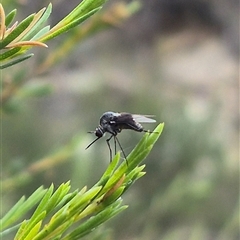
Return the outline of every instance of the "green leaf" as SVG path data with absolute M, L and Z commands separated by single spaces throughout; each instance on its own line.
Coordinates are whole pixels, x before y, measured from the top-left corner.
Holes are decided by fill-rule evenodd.
M 65 205 L 73 199 L 77 194 L 82 194 L 78 191 L 80 190 L 75 190 L 75 191 L 68 194 L 65 194 L 67 195 L 63 197 L 58 206 L 59 207 L 63 207 L 61 206 Z
M 106 184 L 103 188 L 101 192 L 105 192 L 104 193 L 108 191 L 113 187 L 114 187 L 119 180 L 123 177 L 124 173 L 125 172 L 121 173 L 123 172 L 119 172 L 119 174 L 116 174 L 114 173 L 111 178 L 110 178 Z
M 25 202 L 25 197 L 22 197 L 11 209 L 0 221 L 0 229 L 1 231 L 18 220 L 20 218 L 27 212 L 42 198 L 46 191 L 43 187 L 39 187 Z
M 57 227 L 54 231 L 48 232 L 47 236 L 45 232 L 49 230 L 46 228 L 45 228 L 36 235 L 32 240 L 38 240 L 47 239 L 52 240 L 52 239 L 56 240 L 58 239 L 62 239 L 61 237 L 65 230 L 66 231 L 73 223 L 73 221 L 71 220 L 65 220 L 65 223 L 62 224 Z
M 103 204 L 105 205 L 109 205 L 115 201 L 121 196 L 125 189 L 125 186 L 122 186 L 120 187 L 114 192 L 109 196 L 103 200 Z
M 52 183 L 51 185 L 44 196 L 37 208 L 33 214 L 30 220 L 31 221 L 35 219 L 33 218 L 35 218 L 45 210 L 46 210 L 46 207 L 49 200 L 52 194 L 54 186 L 53 185 Z
M 106 177 L 110 177 L 112 175 L 118 164 L 120 159 L 120 152 L 118 152 L 114 157 L 110 164 L 109 165 L 107 169 L 104 173 L 102 177 L 104 178 Z
M 107 1 L 105 0 L 83 0 L 78 6 L 74 8 L 74 10 L 67 15 L 64 19 L 59 22 L 60 25 L 64 25 L 69 23 L 75 20 L 76 19 L 80 18 L 87 15 L 92 11 L 96 9 L 101 9 L 101 6 Z
M 123 200 L 119 199 L 118 200 L 109 206 L 107 207 L 102 211 L 94 216 L 93 216 L 87 220 L 83 223 L 77 228 L 69 234 L 66 236 L 61 239 L 63 240 L 71 240 L 78 239 L 84 236 L 90 232 L 102 223 L 113 217 L 115 215 L 127 208 L 127 206 L 120 206 L 120 205 L 122 201 Z
M 19 58 L 9 62 L 5 64 L 0 65 L 0 69 L 2 69 L 7 68 L 19 63 L 28 59 L 33 56 L 35 55 L 32 53 L 31 54 L 25 55 Z
M 58 24 L 53 28 L 50 30 L 51 31 L 39 39 L 38 40 L 42 42 L 44 42 L 48 40 L 52 39 L 61 34 L 65 32 L 78 25 L 84 21 L 92 15 L 97 11 L 100 9 L 95 9 L 93 10 L 87 14 L 73 21 L 68 24 L 64 24 L 64 25 L 60 27 L 60 24 Z
M 23 204 L 25 200 L 25 199 L 24 195 L 10 210 L 0 221 L 0 229 L 1 231 L 5 229 L 6 227 L 10 225 L 14 222 L 15 222 L 15 213 L 19 207 L 21 207 Z
M 129 159 L 129 165 L 127 171 L 129 172 L 137 166 L 140 162 L 144 160 L 144 158 L 148 155 L 156 141 L 157 141 L 161 134 L 164 126 L 164 123 L 160 123 L 154 130 L 153 133 L 146 133 L 139 143 L 138 144 L 129 155 L 128 157 Z
M 21 223 L 18 224 L 12 227 L 8 228 L 5 230 L 1 232 L 0 233 L 0 239 L 4 239 L 5 236 L 9 235 L 9 234 L 17 231 L 21 225 Z
M 50 3 L 44 13 L 38 21 L 31 29 L 21 40 L 21 41 L 30 40 L 33 36 L 37 34 L 39 30 L 38 30 L 41 26 L 42 24 L 46 22 L 50 15 L 52 11 L 52 4 Z
M 35 236 L 36 236 L 40 229 L 42 224 L 42 221 L 39 222 L 35 225 L 34 225 L 29 233 L 24 239 L 25 240 L 33 240 Z
M 0 42 L 0 49 L 1 49 L 5 48 L 8 44 L 18 37 L 30 24 L 33 20 L 34 18 L 34 14 L 32 14 L 29 16 L 20 23 L 6 38 L 1 41 Z
M 137 177 L 133 180 L 136 181 L 137 180 L 146 174 L 146 172 L 140 172 L 136 175 L 138 176 L 134 176 Z
M 63 213 L 57 218 L 52 218 L 50 222 L 51 223 L 45 224 L 44 228 L 38 233 L 38 235 L 34 238 L 35 240 L 39 239 L 43 239 L 47 236 L 49 240 L 49 235 L 53 235 L 54 230 L 58 228 L 62 224 L 66 222 L 68 222 L 68 225 L 72 223 L 73 222 L 69 220 L 71 219 L 67 219 L 67 215 L 68 215 L 67 211 Z
M 15 9 L 13 10 L 6 16 L 5 21 L 5 26 L 8 27 L 12 22 L 17 12 L 17 10 Z
M 49 212 L 55 208 L 59 203 L 64 196 L 66 195 L 70 188 L 69 184 L 71 183 L 69 182 L 61 184 L 58 188 L 53 194 L 47 203 L 46 207 L 46 211 Z
M 24 220 L 21 225 L 19 229 L 18 230 L 18 231 L 15 236 L 14 240 L 16 239 L 17 240 L 21 239 L 19 238 L 23 233 L 24 235 L 24 230 L 27 225 L 27 220 Z
M 142 171 L 145 167 L 145 165 L 141 165 L 143 166 L 139 166 L 135 168 L 130 172 L 128 173 L 125 180 L 126 182 L 133 181 L 134 181 L 139 174 L 139 173 L 143 172 Z
M 37 35 L 35 35 L 30 39 L 32 40 L 36 40 L 42 37 L 42 36 L 48 32 L 49 32 L 50 29 L 50 25 L 46 26 L 40 30 L 40 31 L 35 34 Z
M 142 151 L 137 153 L 137 154 L 132 156 L 131 166 L 129 163 L 130 166 L 128 170 L 129 172 L 142 162 L 147 156 L 150 152 L 153 146 L 154 145 L 149 145 L 151 146 L 145 146 Z
M 95 197 L 101 190 L 103 188 L 100 186 L 95 186 L 97 187 L 92 187 L 92 188 L 82 195 L 78 195 L 72 199 L 69 203 L 70 204 L 69 209 L 69 213 L 71 216 L 77 213 L 80 213 Z
M 33 228 L 36 224 L 42 223 L 42 221 L 45 217 L 46 215 L 46 211 L 42 211 L 41 213 L 34 218 L 27 221 L 27 225 L 26 223 L 24 223 L 24 227 L 21 227 L 19 231 L 19 235 L 17 232 L 16 239 L 21 240 L 30 239 L 29 236 L 29 235 L 31 232 Z
M 66 29 L 70 29 L 78 25 L 84 21 L 95 13 L 101 9 L 101 7 L 94 9 L 89 12 L 86 14 L 82 16 L 77 18 L 66 25 Z M 64 26 L 63 28 L 65 28 Z
M 109 179 L 112 175 L 118 164 L 120 159 L 120 153 L 118 152 L 114 157 L 112 161 L 109 165 L 107 169 L 104 173 L 101 178 L 95 186 L 104 186 Z
M 152 145 L 156 143 L 156 142 L 160 136 L 162 132 L 164 127 L 164 123 L 160 123 L 154 130 L 152 134 L 150 134 L 150 139 L 148 139 L 150 145 L 151 143 Z
M 28 222 L 25 229 L 24 230 L 24 234 L 25 235 L 21 236 L 23 240 L 31 230 L 32 227 L 41 220 L 45 217 L 46 214 L 48 214 L 49 209 L 47 209 L 48 204 L 50 200 L 54 188 L 53 183 L 47 191 L 43 198 L 39 204 L 37 208 Z
M 133 159 L 141 153 L 143 152 L 143 149 L 147 148 L 147 142 L 150 138 L 148 137 L 150 137 L 150 133 L 145 133 L 143 137 L 137 145 L 128 156 L 129 159 Z M 130 171 L 136 166 L 138 165 L 134 164 L 133 165 L 133 160 L 130 160 L 128 171 Z
M 0 61 L 2 61 L 8 58 L 9 58 L 18 52 L 20 52 L 18 51 L 22 48 L 21 47 L 18 47 L 14 48 L 5 52 L 1 54 L 0 55 Z

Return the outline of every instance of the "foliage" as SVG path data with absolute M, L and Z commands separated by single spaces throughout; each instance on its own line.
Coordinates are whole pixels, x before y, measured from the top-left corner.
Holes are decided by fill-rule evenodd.
M 36 13 L 31 14 L 19 23 L 14 21 L 17 13 L 16 8 L 7 14 L 7 16 L 1 3 L 0 6 L 0 59 L 0 69 L 9 69 L 10 66 L 15 66 L 35 55 L 27 52 L 34 47 L 47 47 L 46 42 L 64 33 L 68 32 L 63 42 L 57 46 L 55 50 L 51 49 L 51 52 L 47 53 L 42 62 L 37 64 L 30 70 L 23 67 L 18 71 L 13 71 L 9 77 L 5 73 L 5 78 L 1 78 L 1 107 L 4 113 L 11 113 L 17 110 L 21 104 L 21 100 L 30 96 L 44 96 L 50 93 L 52 89 L 50 85 L 46 83 L 40 83 L 30 82 L 25 85 L 26 79 L 32 77 L 31 74 L 35 76 L 45 72 L 67 55 L 82 40 L 90 36 L 98 31 L 110 26 L 116 26 L 126 19 L 139 9 L 139 4 L 134 1 L 129 4 L 122 4 L 124 3 L 115 4 L 109 9 L 89 19 L 89 17 L 101 9 L 106 0 L 84 0 L 77 6 L 65 17 L 52 28 L 47 24 L 52 12 L 52 5 L 50 4 Z M 78 28 L 75 27 L 82 23 L 88 18 L 88 22 Z
M 109 166 L 100 180 L 89 190 L 85 187 L 80 190 L 70 192 L 70 182 L 63 183 L 55 190 L 52 184 L 47 190 L 42 187 L 38 188 L 29 198 L 22 197 L 9 211 L 0 221 L 0 236 L 5 237 L 12 233 L 17 231 L 15 239 L 79 239 L 95 229 L 99 225 L 120 212 L 126 208 L 122 203 L 121 196 L 136 180 L 144 175 L 143 169 L 145 165 L 139 166 L 140 162 L 147 156 L 160 135 L 164 124 L 160 124 L 155 130 L 156 132 L 146 134 L 137 146 L 128 157 L 128 165 L 126 161 L 119 166 L 120 154 L 117 154 Z M 30 15 L 20 22 L 13 23 L 17 12 L 16 8 L 6 15 L 2 4 L 0 4 L 0 45 L 1 53 L 0 55 L 1 69 L 6 69 L 26 60 L 34 55 L 27 52 L 32 48 L 36 46 L 41 47 L 47 47 L 46 42 L 75 27 L 100 10 L 105 1 L 101 0 L 84 0 L 70 13 L 52 28 L 47 23 L 52 11 L 52 4 L 36 13 Z M 22 72 L 18 72 L 10 82 L 3 81 L 1 85 L 2 89 L 1 106 L 4 110 L 13 108 L 12 100 L 18 103 L 19 97 L 38 96 L 44 95 L 50 91 L 49 86 L 37 83 L 38 84 L 31 83 L 21 87 L 25 76 Z M 91 24 L 82 29 L 78 30 L 80 34 L 71 45 L 72 47 L 81 39 L 106 26 L 118 24 L 120 20 L 126 18 L 139 7 L 135 4 L 131 4 L 126 8 L 119 8 L 111 14 L 106 14 L 101 17 L 97 17 Z M 62 149 L 51 157 L 48 157 L 28 169 L 33 173 L 44 168 L 46 161 L 48 166 L 52 161 L 54 165 L 72 154 L 72 144 L 70 143 L 67 147 Z M 25 171 L 14 177 L 2 182 L 2 186 L 10 189 L 12 184 L 19 183 L 21 184 L 30 179 L 30 175 Z M 43 64 L 36 73 L 42 72 L 47 66 Z M 59 54 L 51 54 L 55 60 L 59 58 Z M 30 218 L 25 216 L 34 210 L 34 212 Z M 48 68 L 52 65 L 53 61 L 47 61 Z M 121 14 L 114 18 L 117 12 Z
M 81 238 L 92 231 L 98 226 L 128 207 L 122 204 L 121 195 L 131 187 L 134 182 L 145 174 L 143 171 L 145 165 L 139 165 L 147 156 L 150 152 L 153 146 L 161 134 L 164 124 L 159 124 L 156 128 L 153 133 L 146 133 L 136 147 L 127 157 L 128 165 L 126 160 L 119 165 L 120 153 L 117 154 L 109 165 L 105 172 L 98 182 L 89 190 L 85 187 L 79 191 L 70 192 L 70 182 L 61 184 L 55 191 L 52 184 L 48 189 L 38 188 L 27 200 L 23 196 L 0 221 L 0 237 L 5 236 L 11 232 L 17 230 L 17 233 L 14 239 L 19 240 L 23 239 L 25 240 L 29 239 L 33 240 L 42 239 L 57 239 L 72 240 Z M 30 218 L 23 221 L 19 224 L 19 220 L 37 204 L 37 206 L 34 212 Z
M 173 33 L 169 30 L 158 35 L 154 30 L 160 25 L 150 25 L 151 33 L 147 38 L 154 34 L 154 43 L 140 44 L 138 38 L 131 38 L 121 29 L 104 37 L 95 38 L 90 43 L 86 40 L 104 29 L 116 28 L 138 8 L 131 2 L 127 4 L 114 0 L 112 4 L 93 15 L 80 25 L 63 34 L 57 36 L 57 40 L 41 42 L 48 45 L 48 48 L 33 45 L 25 46 L 28 50 L 0 63 L 5 64 L 34 52 L 35 56 L 27 60 L 1 70 L 1 94 L 2 145 L 0 150 L 2 158 L 1 201 L 3 214 L 7 225 L 0 238 L 5 239 L 13 239 L 23 220 L 30 221 L 32 214 L 48 190 L 52 195 L 48 198 L 58 204 L 53 210 L 47 213 L 41 224 L 40 232 L 45 226 L 51 226 L 50 220 L 65 204 L 53 199 L 57 192 L 66 191 L 67 196 L 81 195 L 81 190 L 74 192 L 77 187 L 81 189 L 84 185 L 93 186 L 109 161 L 104 140 L 88 151 L 83 151 L 87 141 L 87 131 L 95 127 L 97 117 L 105 110 L 109 108 L 137 113 L 153 113 L 168 124 L 160 144 L 152 150 L 145 168 L 146 174 L 144 178 L 137 181 L 133 188 L 124 195 L 124 202 L 131 205 L 123 214 L 100 226 L 90 235 L 90 239 L 118 239 L 134 238 L 139 240 L 152 239 L 206 239 L 235 240 L 239 239 L 239 167 L 238 161 L 239 149 L 236 134 L 236 106 L 232 105 L 234 98 L 233 81 L 227 81 L 235 76 L 227 66 L 230 75 L 217 74 L 218 83 L 213 86 L 219 91 L 212 91 L 211 83 L 206 81 L 205 74 L 193 76 L 191 70 L 181 82 L 182 65 L 170 64 L 171 74 L 164 69 L 168 61 L 175 64 L 175 60 L 185 58 L 184 63 L 195 69 L 202 69 L 207 60 L 199 62 L 198 52 L 206 45 L 212 59 L 218 60 L 219 54 L 215 55 L 216 45 L 223 49 L 213 32 L 210 37 L 214 52 L 208 47 L 208 34 L 204 35 L 204 42 L 189 45 L 189 40 L 198 39 L 198 29 L 194 27 L 194 36 L 189 29 Z M 125 132 L 119 136 L 126 153 L 139 135 L 131 132 Z M 21 5 L 8 27 L 12 27 L 18 16 L 27 16 L 28 3 L 40 5 L 40 1 L 21 1 Z M 145 14 L 142 22 L 133 29 L 132 27 L 136 19 L 124 28 L 133 32 L 137 30 L 144 36 L 147 22 L 153 23 Z M 63 83 L 56 79 L 56 73 L 46 74 L 57 70 L 52 67 L 64 59 L 60 72 L 70 77 Z M 74 224 L 63 235 L 69 234 L 79 224 L 84 224 L 89 217 L 98 215 L 97 211 Z M 120 180 L 106 195 L 105 200 L 123 187 Z M 46 189 L 40 188 L 30 198 L 22 197 L 23 193 L 28 196 L 41 185 L 48 186 L 54 181 L 54 186 Z M 9 15 L 11 2 L 18 3 L 19 1 L 2 1 L 7 15 Z M 39 29 L 44 29 L 54 17 L 52 13 Z M 39 100 L 34 97 L 47 96 L 54 88 L 58 89 L 52 96 Z M 4 212 L 16 203 L 16 199 L 20 199 L 17 205 L 5 216 Z M 66 97 L 66 93 L 71 102 L 68 106 L 62 106 Z M 160 16 L 156 8 L 144 8 L 148 13 L 152 11 Z M 186 61 L 191 55 L 196 60 L 190 63 Z M 63 1 L 54 1 L 53 6 L 53 14 L 55 6 Z M 2 49 L 0 54 L 10 51 L 13 49 Z M 142 1 L 143 5 L 148 4 L 153 1 Z M 55 86 L 49 85 L 53 77 Z M 85 39 L 86 45 L 78 47 Z M 109 238 L 109 227 L 113 238 Z M 121 202 L 119 208 L 126 207 Z M 67 204 L 69 199 L 62 198 Z M 91 71 L 94 77 L 87 75 Z M 231 91 L 228 97 L 224 93 Z M 122 179 L 127 183 L 126 175 Z M 92 47 L 86 50 L 83 46 Z M 70 141 L 73 135 L 77 137 Z M 170 24 L 164 21 L 160 23 Z M 74 88 L 74 92 L 68 93 Z M 88 235 L 83 239 L 89 239 Z
M 50 30 L 50 26 L 43 26 L 48 19 L 51 13 L 52 9 L 52 5 L 50 3 L 47 8 L 43 8 L 38 13 L 32 14 L 27 17 L 20 23 L 15 22 L 12 26 L 10 26 L 17 12 L 17 9 L 12 10 L 6 17 L 2 4 L 0 4 L 0 16 L 1 20 L 0 37 L 0 50 L 2 50 L 0 57 L 1 63 L 1 69 L 9 67 L 27 59 L 33 56 L 32 54 L 23 55 L 28 49 L 34 46 L 38 46 L 47 47 L 45 42 L 69 30 L 80 24 L 96 12 L 101 9 L 101 5 L 103 5 L 105 1 L 101 0 L 98 1 L 86 0 L 80 3 L 73 11 L 52 28 Z M 22 55 L 22 56 L 16 59 L 18 55 Z

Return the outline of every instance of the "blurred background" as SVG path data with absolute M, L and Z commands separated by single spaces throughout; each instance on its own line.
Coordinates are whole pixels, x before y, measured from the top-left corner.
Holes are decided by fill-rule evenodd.
M 129 208 L 100 228 L 87 239 L 166 240 L 174 239 L 235 240 L 239 239 L 239 55 L 239 0 L 157 0 L 141 1 L 141 9 L 131 16 L 125 13 L 124 6 L 132 1 L 124 1 L 110 0 L 103 9 L 109 25 L 76 42 L 78 30 L 67 33 L 48 43 L 49 49 L 34 50 L 35 57 L 14 67 L 2 71 L 3 82 L 20 82 L 15 95 L 7 104 L 2 115 L 2 154 L 2 192 L 1 197 L 3 214 L 23 195 L 28 196 L 41 185 L 48 187 L 52 182 L 57 186 L 63 182 L 71 180 L 73 190 L 85 186 L 91 187 L 99 178 L 109 164 L 109 153 L 105 139 L 101 139 L 87 150 L 84 149 L 95 137 L 87 133 L 98 126 L 101 115 L 106 111 L 127 112 L 139 114 L 154 114 L 157 122 L 166 122 L 163 134 L 146 160 L 146 175 L 138 181 L 124 196 L 124 202 Z M 49 1 L 31 1 L 27 0 L 11 1 L 2 0 L 6 13 L 14 8 L 18 9 L 18 17 L 20 21 L 27 16 L 47 5 Z M 79 3 L 75 0 L 67 1 L 53 1 L 52 25 L 59 21 Z M 126 155 L 130 152 L 141 138 L 142 134 L 131 131 L 124 131 L 118 136 Z M 51 93 L 42 97 L 32 97 L 31 91 L 39 88 Z M 156 126 L 152 124 L 143 126 L 151 131 Z M 70 43 L 72 50 L 68 52 L 65 42 Z M 54 54 L 58 57 L 51 63 L 51 58 Z M 125 15 L 119 20 L 114 17 Z

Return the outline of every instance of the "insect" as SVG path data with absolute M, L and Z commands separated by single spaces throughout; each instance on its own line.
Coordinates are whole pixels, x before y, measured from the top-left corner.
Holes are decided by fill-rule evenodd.
M 110 112 L 105 112 L 101 117 L 99 126 L 97 127 L 95 131 L 91 131 L 88 133 L 93 133 L 98 137 L 93 141 L 84 149 L 87 149 L 94 143 L 102 137 L 103 137 L 106 132 L 111 134 L 111 136 L 106 140 L 110 153 L 110 162 L 112 159 L 112 152 L 109 141 L 113 138 L 114 139 L 115 155 L 116 153 L 116 142 L 117 142 L 122 152 L 125 159 L 127 160 L 126 156 L 120 143 L 117 137 L 117 134 L 121 132 L 124 129 L 128 129 L 133 130 L 139 132 L 151 132 L 146 130 L 145 130 L 141 124 L 139 123 L 152 123 L 157 122 L 153 119 L 149 117 L 154 117 L 151 115 L 142 115 L 126 113 L 118 113 L 112 112 L 108 111 Z

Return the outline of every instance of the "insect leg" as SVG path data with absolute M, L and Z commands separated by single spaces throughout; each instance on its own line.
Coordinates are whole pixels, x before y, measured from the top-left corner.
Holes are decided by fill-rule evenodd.
M 114 139 L 115 138 L 122 152 L 128 166 L 128 164 L 127 158 L 120 143 L 117 137 L 115 135 Z
M 142 132 L 149 133 L 149 134 L 153 133 L 157 133 L 159 132 L 155 132 L 148 130 L 143 129 Z
M 114 135 L 112 135 L 106 140 L 110 153 L 110 163 L 112 160 L 112 152 L 111 147 L 109 142 L 112 138 Z
M 116 136 L 114 136 L 114 142 L 115 152 L 115 156 L 116 154 Z

